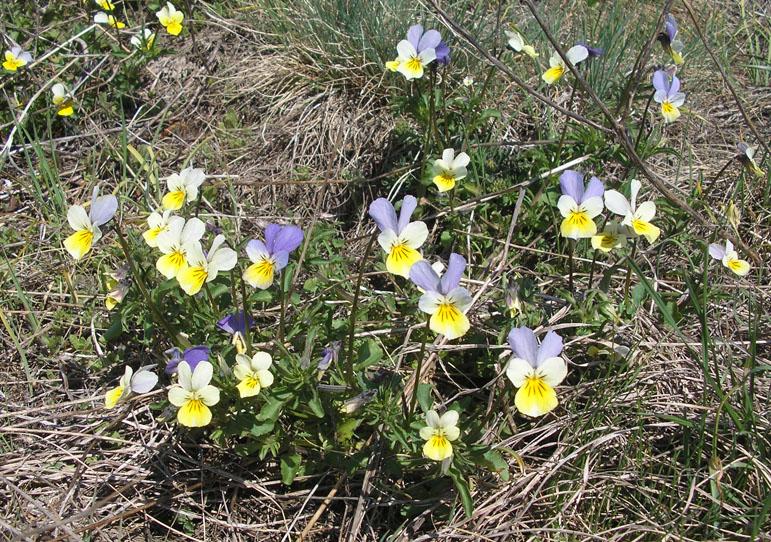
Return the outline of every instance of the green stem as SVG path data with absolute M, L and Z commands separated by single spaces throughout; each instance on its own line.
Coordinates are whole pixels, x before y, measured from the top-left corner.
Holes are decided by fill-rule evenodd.
M 436 125 L 435 104 L 435 87 L 436 71 L 432 68 L 430 72 L 431 74 L 430 79 L 429 114 L 429 129 L 433 131 L 436 144 L 441 145 L 442 149 L 445 147 L 445 143 L 444 143 Z
M 356 322 L 356 316 L 361 285 L 366 265 L 374 242 L 378 235 L 376 231 L 371 236 L 366 248 L 364 256 L 361 261 L 359 272 L 355 287 L 351 311 L 348 341 L 348 354 L 346 358 L 345 376 L 347 384 L 353 388 L 354 384 L 354 376 L 353 359 L 355 326 Z
M 210 303 L 212 309 L 216 314 L 217 309 L 214 300 L 213 296 L 208 286 L 208 283 L 204 282 L 204 289 L 206 293 Z
M 417 364 L 414 383 L 412 390 L 412 394 L 409 411 L 410 417 L 415 411 L 415 406 L 421 374 L 426 345 L 429 336 L 430 328 L 430 314 L 427 318 L 420 349 L 417 360 Z M 409 417 L 407 422 L 409 425 Z
M 562 148 L 565 140 L 566 136 L 567 129 L 569 122 L 568 118 L 566 116 L 562 131 L 556 154 L 554 165 L 559 165 L 560 161 Z M 566 109 L 570 109 L 576 92 L 576 82 L 574 81 L 572 88 L 571 94 L 569 100 L 566 105 Z
M 642 123 L 639 130 L 637 138 L 635 142 L 635 151 L 639 153 L 639 146 L 643 133 L 646 132 L 646 128 L 647 116 L 651 102 L 655 93 L 652 93 L 649 98 L 646 104 L 642 118 Z
M 631 280 L 631 274 L 632 270 L 631 265 L 628 265 L 627 272 L 625 280 L 624 293 L 624 303 L 626 306 Z M 634 238 L 633 245 L 631 253 L 628 258 L 633 261 L 636 255 L 637 243 L 637 238 Z
M 244 340 L 246 345 L 247 353 L 251 357 L 252 353 L 251 336 L 249 324 L 248 299 L 246 293 L 245 280 L 243 279 L 243 275 L 239 264 L 238 269 L 240 277 L 240 286 L 245 327 L 244 336 Z
M 588 287 L 591 290 L 593 286 L 593 279 L 595 267 L 596 259 L 599 251 L 596 248 L 593 252 L 592 262 L 591 262 L 589 278 Z
M 279 344 L 283 346 L 284 342 L 285 321 L 286 315 L 286 297 L 283 286 L 283 276 L 279 276 L 278 285 L 278 289 L 280 296 L 280 304 L 281 308 L 280 313 L 280 317 L 278 335 Z
M 576 243 L 575 239 L 569 239 L 568 245 L 569 259 L 568 261 L 569 265 L 569 290 L 573 295 L 574 291 L 573 275 L 574 269 L 574 264 L 573 260 Z
M 132 274 L 146 302 L 150 308 L 152 314 L 157 324 L 161 326 L 174 344 L 183 349 L 189 348 L 192 346 L 190 342 L 173 329 L 173 328 L 164 318 L 153 301 L 130 253 L 128 245 L 120 228 L 120 224 L 116 221 L 114 227 L 120 246 L 123 251 Z

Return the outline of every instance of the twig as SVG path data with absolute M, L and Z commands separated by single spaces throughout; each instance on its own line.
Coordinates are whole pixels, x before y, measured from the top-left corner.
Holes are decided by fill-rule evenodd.
M 423 0 L 429 3 L 445 22 L 448 26 L 456 32 L 481 54 L 492 64 L 503 72 L 519 86 L 529 94 L 544 103 L 579 122 L 606 133 L 611 133 L 610 129 L 587 118 L 572 112 L 566 109 L 528 85 L 496 57 L 475 41 L 467 31 L 463 28 L 443 10 L 438 6 L 435 0 Z
M 722 78 L 729 89 L 746 123 L 757 139 L 760 145 L 765 149 L 766 153 L 771 152 L 767 144 L 757 129 L 745 110 L 737 93 L 734 87 L 728 78 L 722 66 L 714 54 L 707 41 L 696 18 L 694 11 L 688 0 L 682 0 L 685 6 L 700 38 L 706 50 L 720 73 Z

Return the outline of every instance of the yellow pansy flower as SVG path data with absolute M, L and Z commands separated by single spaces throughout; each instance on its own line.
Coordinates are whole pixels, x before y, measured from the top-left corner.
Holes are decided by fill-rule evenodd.
M 453 452 L 453 448 L 451 442 L 459 438 L 461 432 L 457 426 L 459 418 L 458 412 L 453 410 L 449 410 L 440 417 L 435 410 L 430 410 L 426 416 L 426 427 L 421 428 L 419 433 L 421 438 L 426 441 L 423 447 L 423 452 L 426 457 L 435 461 L 442 461 L 452 456 Z
M 177 419 L 180 424 L 189 427 L 202 427 L 207 425 L 211 422 L 212 414 L 209 408 L 219 402 L 220 394 L 218 389 L 210 384 L 213 373 L 213 365 L 207 361 L 200 361 L 192 372 L 187 362 L 183 360 L 179 362 L 177 369 L 178 383 L 171 387 L 168 393 L 168 399 L 171 404 L 179 408 Z

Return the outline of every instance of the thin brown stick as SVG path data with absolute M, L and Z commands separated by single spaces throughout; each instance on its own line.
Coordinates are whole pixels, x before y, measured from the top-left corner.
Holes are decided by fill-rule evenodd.
M 553 35 L 545 22 L 539 14 L 532 0 L 523 0 L 528 7 L 549 41 L 563 60 L 578 82 L 584 89 L 603 114 L 615 133 L 617 140 L 624 149 L 627 155 L 633 163 L 663 196 L 703 226 L 713 230 L 717 230 L 723 237 L 729 239 L 739 246 L 760 266 L 761 261 L 758 255 L 736 235 L 732 231 L 721 228 L 706 219 L 667 187 L 665 183 L 640 157 L 637 153 L 625 127 L 619 123 L 595 92 L 569 60 L 565 51 Z
M 746 123 L 757 139 L 759 144 L 764 148 L 767 153 L 770 152 L 769 147 L 761 135 L 748 115 L 742 104 L 741 100 L 726 74 L 722 66 L 716 57 L 709 45 L 696 18 L 693 8 L 688 0 L 682 0 L 685 6 L 700 38 L 706 50 L 720 73 L 722 78 L 730 91 Z

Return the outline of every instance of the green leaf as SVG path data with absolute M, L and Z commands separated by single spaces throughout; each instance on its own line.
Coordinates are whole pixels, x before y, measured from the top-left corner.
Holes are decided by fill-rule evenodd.
M 284 404 L 284 401 L 273 397 L 269 397 L 266 403 L 262 408 L 256 419 L 260 421 L 267 421 L 269 420 L 275 423 Z
M 354 432 L 361 422 L 362 420 L 355 418 L 349 418 L 337 425 L 337 439 L 339 443 L 345 444 L 349 444 L 353 437 Z
M 358 362 L 356 368 L 360 369 L 377 364 L 383 358 L 383 351 L 373 339 L 369 338 L 359 347 L 358 354 Z
M 282 455 L 280 460 L 281 468 L 282 482 L 286 485 L 291 485 L 301 465 L 301 459 L 299 455 L 295 453 Z
M 503 481 L 509 481 L 509 476 L 508 465 L 501 455 L 492 450 L 488 450 L 483 456 L 486 466 L 492 471 L 498 473 Z
M 268 434 L 273 431 L 275 425 L 274 421 L 270 420 L 263 423 L 257 423 L 253 424 L 249 431 L 251 435 L 259 437 L 263 435 Z
M 461 498 L 465 513 L 468 518 L 471 518 L 473 513 L 473 501 L 467 481 L 463 477 L 461 473 L 452 468 L 448 470 L 448 474 L 452 479 L 457 490 Z
M 432 385 L 428 384 L 419 384 L 417 390 L 417 399 L 418 403 L 423 411 L 427 413 L 431 409 L 432 403 L 430 395 L 432 389 Z
M 324 418 L 324 410 L 321 401 L 318 396 L 314 396 L 308 403 L 308 405 L 316 416 L 316 417 L 320 418 Z
M 110 326 L 107 330 L 101 337 L 107 342 L 119 338 L 122 334 L 123 330 L 121 313 L 117 312 Z

